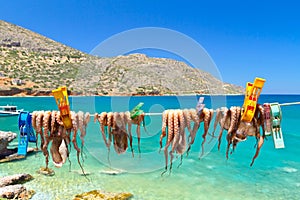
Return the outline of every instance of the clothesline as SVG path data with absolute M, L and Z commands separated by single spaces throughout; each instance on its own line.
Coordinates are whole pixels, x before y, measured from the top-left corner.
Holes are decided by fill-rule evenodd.
M 285 106 L 296 105 L 300 105 L 300 102 L 291 102 L 287 103 L 282 103 L 278 105 L 280 106 Z M 162 115 L 162 113 L 145 113 L 146 116 L 157 116 Z M 91 114 L 91 116 L 94 116 L 94 114 Z
M 300 102 L 292 102 L 288 103 L 284 103 L 278 105 L 283 106 L 296 105 L 300 105 Z

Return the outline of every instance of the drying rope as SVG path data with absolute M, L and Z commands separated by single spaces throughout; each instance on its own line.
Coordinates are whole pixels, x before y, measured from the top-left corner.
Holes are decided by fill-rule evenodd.
M 300 102 L 292 102 L 288 103 L 284 103 L 278 105 L 283 106 L 296 105 L 300 105 Z
M 296 105 L 300 105 L 300 102 L 292 102 L 288 103 L 284 103 L 278 104 L 281 106 L 285 106 Z M 146 116 L 157 116 L 162 115 L 162 113 L 145 113 Z M 94 116 L 94 114 L 91 114 L 91 116 Z

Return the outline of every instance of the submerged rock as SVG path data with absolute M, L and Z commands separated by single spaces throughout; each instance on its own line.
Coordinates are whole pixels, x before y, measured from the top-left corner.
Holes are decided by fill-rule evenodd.
M 114 193 L 106 192 L 98 190 L 93 190 L 91 191 L 76 195 L 74 199 L 72 200 L 127 200 L 129 199 L 134 196 L 130 193 L 125 192 L 121 193 Z
M 0 196 L 1 198 L 14 199 L 29 199 L 36 193 L 32 190 L 28 190 L 22 185 L 18 184 L 16 185 L 11 185 L 0 188 Z
M 0 178 L 0 198 L 15 199 L 29 199 L 36 193 L 32 190 L 28 190 L 22 185 L 21 184 L 28 181 L 32 180 L 34 178 L 29 174 L 16 174 L 14 175 L 8 176 Z
M 39 174 L 46 175 L 47 176 L 51 176 L 55 175 L 55 174 L 54 170 L 50 169 L 51 168 L 42 167 L 36 172 Z
M 29 174 L 16 174 L 14 175 L 8 176 L 0 178 L 0 187 L 11 185 L 17 184 L 21 184 L 31 180 L 34 178 Z

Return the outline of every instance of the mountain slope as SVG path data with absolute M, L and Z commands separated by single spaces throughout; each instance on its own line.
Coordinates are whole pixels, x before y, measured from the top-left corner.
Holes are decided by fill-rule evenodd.
M 12 24 L 0 20 L 0 90 L 4 91 L 11 90 L 24 91 L 30 94 L 40 94 L 44 92 L 48 93 L 59 86 L 65 85 L 70 89 L 73 94 L 100 95 L 162 94 L 174 94 L 199 93 L 212 94 L 235 93 L 243 93 L 243 88 L 229 84 L 224 84 L 219 80 L 207 73 L 191 67 L 182 62 L 169 59 L 157 58 L 150 58 L 142 54 L 134 54 L 126 56 L 119 56 L 111 58 L 101 58 L 88 55 L 75 49 L 71 48 L 28 30 Z

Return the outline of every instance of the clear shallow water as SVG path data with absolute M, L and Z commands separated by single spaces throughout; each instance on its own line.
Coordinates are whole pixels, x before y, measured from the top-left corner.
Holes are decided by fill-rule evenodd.
M 99 131 L 99 124 L 91 121 L 88 126 L 86 138 L 84 168 L 88 176 L 89 181 L 83 176 L 77 163 L 75 149 L 71 149 L 71 169 L 68 162 L 60 169 L 54 167 L 50 161 L 49 167 L 55 170 L 56 176 L 48 177 L 35 173 L 44 164 L 44 156 L 40 153 L 32 155 L 21 161 L 0 164 L 0 176 L 26 172 L 32 174 L 35 179 L 25 184 L 28 189 L 34 189 L 37 193 L 32 199 L 72 199 L 76 194 L 96 189 L 101 189 L 111 192 L 130 192 L 134 194 L 134 199 L 300 199 L 300 193 L 300 138 L 299 118 L 300 105 L 296 106 L 282 106 L 283 118 L 282 124 L 286 149 L 274 149 L 271 137 L 266 140 L 259 155 L 253 166 L 248 167 L 255 152 L 254 146 L 256 142 L 254 138 L 248 138 L 244 143 L 239 143 L 235 152 L 230 156 L 229 160 L 225 160 L 225 136 L 222 141 L 221 150 L 217 150 L 214 140 L 205 146 L 206 156 L 199 160 L 200 145 L 202 141 L 203 125 L 201 125 L 189 157 L 183 157 L 183 164 L 177 169 L 181 159 L 174 160 L 171 176 L 167 172 L 163 177 L 159 176 L 163 170 L 164 164 L 163 152 L 159 153 L 159 139 L 161 124 L 161 116 L 146 117 L 146 121 L 148 133 L 142 132 L 141 150 L 143 154 L 139 157 L 137 151 L 137 141 L 135 137 L 133 143 L 136 157 L 131 157 L 130 149 L 125 154 L 119 155 L 115 154 L 111 146 L 110 161 L 112 167 L 127 171 L 127 173 L 113 176 L 101 173 L 110 169 L 107 159 L 107 151 Z M 197 102 L 197 98 L 192 96 L 184 97 L 77 97 L 71 98 L 71 104 L 72 110 L 79 110 L 88 111 L 92 113 L 106 111 L 127 111 L 140 102 L 145 102 L 143 108 L 145 112 L 161 112 L 166 109 L 173 108 L 194 108 Z M 13 104 L 28 111 L 57 109 L 53 97 L 10 97 L 8 98 L 0 98 L 0 105 Z M 219 107 L 225 105 L 229 106 L 233 105 L 242 106 L 244 96 L 228 96 L 226 97 L 206 97 L 205 102 L 207 107 Z M 261 95 L 259 102 L 277 102 L 282 103 L 300 101 L 300 95 Z M 18 133 L 17 117 L 0 118 L 0 130 L 10 130 Z

